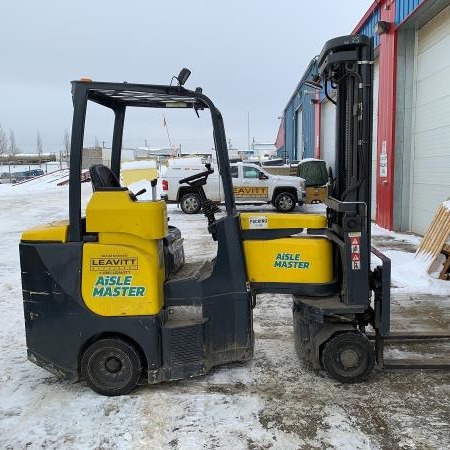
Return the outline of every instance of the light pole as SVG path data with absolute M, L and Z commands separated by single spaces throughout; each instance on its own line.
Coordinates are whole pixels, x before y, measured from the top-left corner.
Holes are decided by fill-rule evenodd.
M 247 150 L 250 150 L 250 113 L 251 112 L 247 111 Z

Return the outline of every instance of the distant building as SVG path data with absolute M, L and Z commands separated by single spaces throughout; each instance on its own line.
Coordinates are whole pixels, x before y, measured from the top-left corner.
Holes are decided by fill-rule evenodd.
M 102 148 L 98 147 L 99 148 L 84 148 L 83 151 L 82 165 L 82 169 L 89 169 L 90 166 L 96 164 L 103 164 Z
M 251 148 L 255 157 L 262 158 L 271 158 L 275 156 L 276 156 L 276 147 L 274 143 L 255 142 L 255 140 L 252 144 Z

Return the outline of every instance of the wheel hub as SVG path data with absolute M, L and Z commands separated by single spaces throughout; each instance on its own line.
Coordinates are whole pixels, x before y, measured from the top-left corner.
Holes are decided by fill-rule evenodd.
M 184 200 L 184 203 L 186 210 L 190 211 L 194 211 L 198 208 L 199 204 L 198 200 L 196 198 L 192 197 L 189 197 Z
M 113 356 L 106 359 L 105 363 L 105 367 L 107 371 L 111 373 L 115 373 L 119 372 L 122 368 L 122 363 L 119 358 Z
M 280 201 L 280 205 L 285 209 L 287 209 L 291 207 L 292 203 L 289 197 L 283 197 Z
M 340 355 L 340 361 L 343 366 L 344 367 L 349 369 L 357 366 L 359 362 L 359 356 L 357 352 L 353 349 L 345 349 Z

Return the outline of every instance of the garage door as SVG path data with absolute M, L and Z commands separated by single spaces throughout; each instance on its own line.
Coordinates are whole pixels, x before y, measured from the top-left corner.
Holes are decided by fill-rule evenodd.
M 321 128 L 320 132 L 321 150 L 321 159 L 325 160 L 327 164 L 327 167 L 331 167 L 335 175 L 335 150 L 336 122 L 335 124 L 336 116 L 336 109 L 334 104 L 328 100 L 324 100 L 321 104 Z
M 412 231 L 424 234 L 434 215 L 440 203 L 450 197 L 450 60 L 450 6 L 434 18 L 418 31 L 415 115 L 413 138 L 414 146 L 413 150 L 411 219 L 410 226 Z
M 378 60 L 376 60 L 373 67 L 374 78 L 373 83 L 373 119 L 372 142 L 372 191 L 371 216 L 372 220 L 376 220 L 376 198 L 377 164 L 377 134 L 378 112 L 378 98 L 379 76 L 379 65 Z

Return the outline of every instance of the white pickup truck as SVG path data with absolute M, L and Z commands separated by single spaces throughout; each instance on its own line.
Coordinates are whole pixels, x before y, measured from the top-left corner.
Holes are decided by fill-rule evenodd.
M 305 180 L 299 177 L 279 176 L 270 174 L 256 164 L 242 163 L 230 164 L 235 199 L 237 203 L 251 204 L 270 203 L 280 212 L 291 212 L 297 204 L 302 205 L 306 199 Z M 168 203 L 178 203 L 185 214 L 194 214 L 199 212 L 201 208 L 200 200 L 196 189 L 186 184 L 179 184 L 179 180 L 206 170 L 204 165 L 180 166 L 173 165 L 161 176 L 162 198 Z M 207 198 L 218 203 L 224 201 L 222 184 L 216 167 L 214 173 L 209 176 L 204 189 Z

